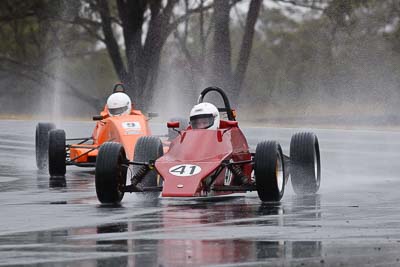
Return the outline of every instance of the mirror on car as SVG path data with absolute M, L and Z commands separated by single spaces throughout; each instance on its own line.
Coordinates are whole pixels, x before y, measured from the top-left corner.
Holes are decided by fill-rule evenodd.
M 93 116 L 93 120 L 95 121 L 104 119 L 103 118 L 103 116 L 101 115 L 97 115 Z
M 238 121 L 226 121 L 227 128 L 228 127 L 238 127 Z
M 167 122 L 167 127 L 170 128 L 179 128 L 180 123 L 178 122 L 180 121 L 175 121 L 171 122 Z

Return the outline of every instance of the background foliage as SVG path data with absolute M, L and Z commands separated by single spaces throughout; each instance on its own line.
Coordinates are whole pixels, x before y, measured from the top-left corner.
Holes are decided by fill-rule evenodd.
M 158 5 L 158 13 L 150 13 L 155 7 L 152 1 L 144 4 L 141 37 L 144 46 L 152 16 L 163 14 L 170 3 L 173 7 L 168 22 L 177 26 L 170 31 L 161 48 L 160 61 L 150 68 L 151 77 L 156 77 L 155 83 L 144 82 L 140 84 L 127 81 L 131 91 L 142 93 L 131 94 L 136 102 L 146 104 L 138 106 L 148 111 L 159 111 L 165 118 L 187 113 L 202 88 L 209 85 L 221 85 L 227 90 L 239 111 L 239 118 L 257 121 L 279 123 L 301 123 L 308 120 L 318 123 L 329 123 L 398 124 L 400 73 L 400 2 L 395 0 L 307 1 L 261 1 L 254 26 L 248 66 L 244 73 L 243 83 L 237 88 L 237 72 L 239 68 L 244 39 L 249 24 L 248 19 L 251 6 L 255 7 L 257 1 L 168 1 Z M 77 116 L 85 117 L 96 113 L 102 106 L 114 83 L 125 78 L 116 69 L 102 30 L 100 1 L 85 1 L 8 0 L 0 2 L 0 108 L 2 114 L 19 114 Z M 110 10 L 110 21 L 123 63 L 127 66 L 131 59 L 126 50 L 127 45 L 118 11 L 118 1 L 106 1 Z M 216 32 L 214 3 L 224 6 L 225 2 L 229 18 L 229 34 Z M 219 54 L 216 39 L 220 40 L 229 51 L 229 57 Z M 224 34 L 222 39 L 215 38 L 215 34 Z M 227 21 L 219 21 L 221 26 Z

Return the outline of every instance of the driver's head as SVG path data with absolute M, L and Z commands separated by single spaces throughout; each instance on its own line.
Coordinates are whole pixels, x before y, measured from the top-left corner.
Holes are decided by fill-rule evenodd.
M 110 116 L 119 116 L 125 114 L 130 114 L 131 110 L 131 101 L 130 97 L 126 94 L 121 92 L 116 92 L 109 96 L 107 100 L 107 104 L 108 112 Z
M 218 129 L 218 128 L 220 124 L 220 117 L 218 109 L 212 104 L 204 102 L 199 104 L 198 104 L 193 107 L 190 113 L 190 123 L 193 129 L 207 129 L 214 130 Z

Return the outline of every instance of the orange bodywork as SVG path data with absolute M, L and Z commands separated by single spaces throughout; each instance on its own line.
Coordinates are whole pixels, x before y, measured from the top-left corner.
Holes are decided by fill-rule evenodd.
M 93 144 L 76 144 L 71 147 L 69 156 L 70 160 L 76 163 L 84 163 L 95 162 L 98 152 L 98 147 L 105 142 L 117 142 L 122 144 L 125 150 L 128 159 L 133 161 L 134 152 L 134 148 L 137 141 L 141 136 L 146 136 L 151 135 L 146 116 L 142 114 L 140 110 L 136 110 L 132 109 L 131 113 L 125 115 L 109 117 L 106 107 L 101 113 L 104 119 L 97 122 L 92 134 Z

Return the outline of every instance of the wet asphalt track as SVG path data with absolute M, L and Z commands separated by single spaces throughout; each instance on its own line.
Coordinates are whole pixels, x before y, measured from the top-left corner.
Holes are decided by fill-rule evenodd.
M 73 167 L 68 167 L 66 181 L 49 181 L 48 174 L 36 171 L 34 152 L 34 134 L 36 122 L 12 121 L 0 121 L 0 265 L 75 266 L 400 266 L 400 177 L 398 170 L 400 159 L 400 133 L 391 132 L 316 130 L 320 142 L 322 161 L 322 182 L 320 192 L 317 196 L 298 197 L 293 193 L 289 182 L 284 197 L 280 203 L 261 204 L 255 192 L 242 197 L 229 198 L 220 201 L 210 200 L 195 200 L 147 199 L 142 195 L 126 195 L 121 206 L 114 208 L 100 206 L 95 195 L 93 170 Z M 246 128 L 245 132 L 251 146 L 263 139 L 275 139 L 280 141 L 287 154 L 291 134 L 298 130 L 285 129 Z M 67 137 L 89 136 L 93 123 L 71 122 L 57 125 L 67 130 Z M 162 125 L 154 125 L 154 133 L 163 133 Z

